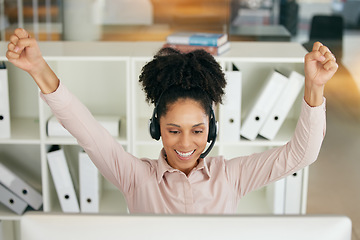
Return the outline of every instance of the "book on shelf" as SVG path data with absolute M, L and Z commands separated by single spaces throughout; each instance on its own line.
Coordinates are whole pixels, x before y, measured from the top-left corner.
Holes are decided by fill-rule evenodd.
M 278 71 L 272 70 L 268 76 L 265 83 L 259 93 L 254 104 L 246 116 L 241 128 L 241 135 L 249 140 L 255 140 L 260 130 L 268 116 L 271 110 L 275 104 L 281 93 L 285 87 L 288 81 L 287 77 Z
M 187 53 L 192 51 L 200 49 L 204 50 L 214 56 L 218 56 L 226 52 L 230 49 L 230 42 L 227 42 L 220 46 L 205 46 L 195 45 L 177 44 L 165 43 L 163 46 L 164 48 L 167 47 L 173 48 L 178 50 L 181 52 Z
M 41 194 L 29 184 L 25 181 L 17 174 L 7 166 L 4 164 L 0 162 L 0 183 L 10 190 L 29 205 L 31 207 L 36 210 L 40 209 L 43 203 Z
M 10 125 L 10 111 L 9 100 L 8 79 L 8 74 L 5 63 L 4 62 L 0 62 L 0 138 L 10 138 L 11 134 Z
M 216 46 L 216 47 L 220 46 L 224 44 L 228 41 L 228 35 L 225 33 L 213 33 L 193 32 L 176 32 L 167 36 L 167 43 L 172 44 L 190 45 L 211 46 Z

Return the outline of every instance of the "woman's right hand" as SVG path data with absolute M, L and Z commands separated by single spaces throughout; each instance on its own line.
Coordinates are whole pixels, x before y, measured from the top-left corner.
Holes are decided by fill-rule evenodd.
M 29 33 L 23 29 L 19 28 L 14 31 L 14 34 L 10 36 L 10 42 L 8 45 L 8 50 L 6 56 L 10 62 L 19 68 L 31 74 L 37 70 L 42 65 L 46 64 L 43 58 L 40 50 L 36 40 L 30 37 Z
M 29 33 L 23 29 L 19 28 L 14 31 L 14 34 L 10 36 L 10 43 L 8 44 L 8 48 L 6 56 L 11 63 L 17 67 L 29 73 L 35 81 L 43 93 L 50 93 L 55 91 L 59 85 L 59 81 L 57 77 L 48 65 L 42 56 L 40 49 L 37 43 L 36 39 L 30 37 Z

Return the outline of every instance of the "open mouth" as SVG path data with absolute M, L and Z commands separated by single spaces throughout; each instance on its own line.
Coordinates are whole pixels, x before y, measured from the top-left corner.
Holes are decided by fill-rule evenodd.
M 195 150 L 188 152 L 181 152 L 177 150 L 175 150 L 175 151 L 180 158 L 183 159 L 187 159 L 191 157 L 195 151 Z

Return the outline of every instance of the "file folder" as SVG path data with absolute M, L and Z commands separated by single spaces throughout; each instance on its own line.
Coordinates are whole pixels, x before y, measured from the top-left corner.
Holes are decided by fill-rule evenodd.
M 89 157 L 84 151 L 79 151 L 79 176 L 80 202 L 80 206 L 81 212 L 86 213 L 98 213 L 99 211 L 100 192 L 101 186 L 101 181 L 100 175 L 98 170 Z
M 60 203 L 61 208 L 63 212 L 70 213 L 79 213 L 80 211 L 79 207 L 78 198 L 76 194 L 73 182 L 66 159 L 65 155 L 64 150 L 57 146 L 53 146 L 47 154 L 47 158 L 49 166 L 50 171 L 54 182 L 55 187 Z
M 0 186 L 0 202 L 3 204 L 12 211 L 19 215 L 22 215 L 26 209 L 28 205 L 27 203 L 17 196 L 12 192 L 4 186 L 1 183 Z
M 114 137 L 118 137 L 119 135 L 120 130 L 121 118 L 118 116 L 94 116 L 97 121 Z M 50 137 L 70 137 L 71 135 L 62 125 L 56 118 L 55 116 L 52 116 L 48 119 L 47 124 L 47 135 Z
M 279 72 L 275 70 L 273 70 L 268 77 L 265 84 L 260 91 L 255 103 L 246 117 L 244 123 L 241 128 L 241 135 L 246 138 L 250 140 L 255 140 L 261 128 L 278 98 L 283 90 L 288 80 L 288 78 Z
M 219 110 L 220 120 L 220 125 L 219 134 L 222 141 L 240 141 L 241 107 L 241 79 L 242 75 L 240 71 L 226 71 L 225 76 L 227 80 L 227 84 L 225 90 L 225 96 L 223 105 L 221 105 Z
M 0 138 L 10 138 L 11 136 L 10 123 L 10 113 L 9 100 L 8 79 L 8 75 L 6 67 L 4 63 L 5 62 L 0 62 Z
M 296 99 L 304 85 L 305 77 L 295 71 L 292 71 L 289 77 L 289 79 L 285 87 L 271 112 L 265 122 L 261 129 L 259 134 L 264 137 L 270 140 L 273 140 L 284 122 L 286 118 Z
M 15 194 L 19 197 L 35 210 L 39 210 L 43 203 L 42 199 L 42 195 L 36 190 L 17 175 L 2 163 L 0 163 L 0 183 L 2 184 L 9 189 Z

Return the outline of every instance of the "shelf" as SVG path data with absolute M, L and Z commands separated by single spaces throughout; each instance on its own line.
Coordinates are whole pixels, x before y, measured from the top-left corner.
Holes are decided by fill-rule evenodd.
M 86 42 L 64 41 L 60 41 L 44 42 L 46 41 L 38 43 L 41 50 L 46 61 L 121 61 L 128 60 L 132 54 L 134 47 L 136 43 L 132 42 Z M 7 58 L 5 57 L 7 48 L 7 43 L 1 40 L 0 45 L 0 61 L 7 61 Z
M 12 118 L 11 121 L 11 137 L 6 139 L 2 138 L 0 138 L 0 144 L 40 144 L 40 139 L 39 122 L 37 119 L 25 118 Z
M 163 45 L 163 42 L 38 42 L 45 59 L 67 88 L 95 115 L 121 116 L 120 136 L 116 140 L 123 145 L 125 150 L 137 157 L 142 158 L 158 159 L 162 147 L 162 141 L 154 141 L 149 134 L 148 123 L 153 111 L 153 106 L 146 103 L 144 94 L 138 81 L 138 77 L 141 69 Z M 13 166 L 25 175 L 43 195 L 44 209 L 38 214 L 49 213 L 63 215 L 50 172 L 47 165 L 46 148 L 50 145 L 62 145 L 73 153 L 80 148 L 75 138 L 71 137 L 47 137 L 46 132 L 46 122 L 52 114 L 49 107 L 39 97 L 39 90 L 26 73 L 7 62 L 5 55 L 8 42 L 0 42 L 0 61 L 6 61 L 9 72 L 11 112 L 11 139 L 0 139 L 0 156 L 6 157 Z M 269 72 L 275 68 L 283 68 L 292 69 L 302 73 L 304 57 L 307 52 L 300 44 L 287 42 L 278 43 L 272 42 L 231 42 L 231 50 L 220 56 L 214 57 L 223 68 L 235 64 L 242 73 L 241 104 L 241 115 L 244 119 L 260 86 L 264 83 Z M 237 141 L 228 141 L 218 138 L 209 156 L 223 155 L 227 159 L 234 157 L 244 156 L 286 144 L 291 138 L 294 132 L 301 109 L 300 96 L 274 140 L 269 140 L 259 136 L 253 141 L 241 138 Z M 100 214 L 128 214 L 126 202 L 121 192 L 107 181 L 103 189 L 100 202 Z M 273 212 L 268 203 L 267 186 L 249 194 L 240 200 L 238 212 L 242 214 L 269 214 Z M 0 206 L 0 220 L 20 220 L 21 216 L 14 214 L 3 206 Z M 307 183 L 305 179 L 301 184 Z

